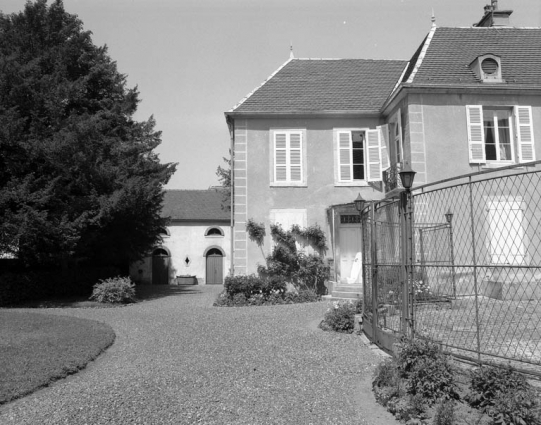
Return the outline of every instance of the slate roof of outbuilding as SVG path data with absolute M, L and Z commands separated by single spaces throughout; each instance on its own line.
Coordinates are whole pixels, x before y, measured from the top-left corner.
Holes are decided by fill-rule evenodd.
M 259 87 L 228 112 L 247 113 L 303 113 L 326 112 L 378 112 L 404 72 L 407 62 L 399 60 L 337 59 L 290 59 Z
M 424 56 L 420 55 L 419 49 L 412 59 L 403 80 L 405 83 L 411 75 L 417 61 L 421 60 L 420 66 L 414 75 L 412 83 L 417 83 L 438 85 L 469 84 L 481 84 L 469 66 L 478 57 L 485 54 L 492 54 L 501 57 L 502 77 L 508 85 L 541 85 L 541 28 L 487 27 L 477 27 L 459 28 L 437 27 Z
M 216 189 L 211 189 L 207 190 L 167 190 L 164 197 L 164 202 L 162 210 L 162 217 L 169 217 L 173 220 L 188 221 L 230 221 L 230 212 L 226 211 L 221 208 L 223 197 L 222 193 Z

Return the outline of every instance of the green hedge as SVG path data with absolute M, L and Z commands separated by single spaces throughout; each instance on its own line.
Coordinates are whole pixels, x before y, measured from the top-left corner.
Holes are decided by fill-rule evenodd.
M 84 268 L 64 270 L 11 270 L 0 273 L 0 306 L 11 305 L 17 304 L 25 301 L 42 299 L 48 297 L 57 297 L 79 295 L 90 295 L 93 285 L 97 283 L 100 279 L 104 279 L 115 276 L 119 274 L 119 269 L 115 267 L 84 267 Z

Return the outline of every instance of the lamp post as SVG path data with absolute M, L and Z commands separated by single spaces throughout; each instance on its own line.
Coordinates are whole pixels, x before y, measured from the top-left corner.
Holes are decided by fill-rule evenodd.
M 414 328 L 413 325 L 413 308 L 410 309 L 410 301 L 413 301 L 412 295 L 413 275 L 413 249 L 414 245 L 413 238 L 413 222 L 411 200 L 411 190 L 416 172 L 412 170 L 408 162 L 405 162 L 403 170 L 399 172 L 400 179 L 405 191 L 400 194 L 400 203 L 402 234 L 402 265 L 401 269 L 402 285 L 402 304 L 401 329 L 404 336 L 408 336 L 408 330 L 411 330 L 411 336 L 413 337 Z
M 362 262 L 361 269 L 362 275 L 363 295 L 364 299 L 364 286 L 366 281 L 365 270 L 365 259 L 364 228 L 364 224 L 363 220 L 362 213 L 366 204 L 366 200 L 362 198 L 360 192 L 354 202 L 355 207 L 358 212 L 361 226 L 361 241 L 362 246 L 361 248 Z M 364 314 L 364 301 L 363 303 L 363 316 Z
M 453 230 L 452 224 L 453 214 L 451 208 L 444 214 L 449 227 L 450 250 L 451 264 L 452 281 L 453 291 L 453 298 L 456 299 L 456 279 L 455 274 L 454 257 L 454 253 Z

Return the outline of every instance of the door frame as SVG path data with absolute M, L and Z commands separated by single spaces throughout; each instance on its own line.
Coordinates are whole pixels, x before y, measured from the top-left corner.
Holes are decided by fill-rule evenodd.
M 216 250 L 220 252 L 221 253 L 222 263 L 222 271 L 221 269 L 222 276 L 222 280 L 221 284 L 223 285 L 225 276 L 225 267 L 226 261 L 224 260 L 226 256 L 225 252 L 222 247 L 218 246 L 209 246 L 205 251 L 203 256 L 205 259 L 205 282 L 207 285 L 209 281 L 208 278 L 207 274 L 208 266 L 208 258 L 211 252 L 211 251 Z

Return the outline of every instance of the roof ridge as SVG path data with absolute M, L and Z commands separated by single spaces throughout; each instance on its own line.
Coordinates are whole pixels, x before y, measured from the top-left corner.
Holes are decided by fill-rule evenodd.
M 485 27 L 463 26 L 452 26 L 454 27 L 446 26 L 438 26 L 438 28 L 442 29 L 462 29 L 483 30 L 495 30 L 493 31 L 502 30 L 523 29 L 532 29 L 541 30 L 541 26 L 533 27 L 521 27 L 515 26 Z
M 229 110 L 228 112 L 232 112 L 240 106 L 247 100 L 258 90 L 269 81 L 282 69 L 290 62 L 296 59 L 291 57 L 285 62 L 275 71 L 257 87 Z
M 380 62 L 384 61 L 391 62 L 407 62 L 407 60 L 403 59 L 383 59 L 363 58 L 296 58 L 293 60 L 306 60 L 304 61 L 312 60 L 316 61 L 321 60 L 337 61 L 342 60 L 367 61 L 376 61 Z

